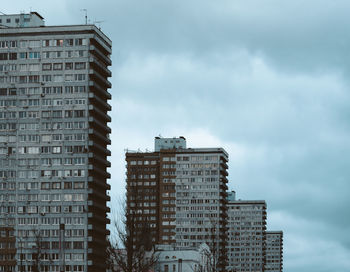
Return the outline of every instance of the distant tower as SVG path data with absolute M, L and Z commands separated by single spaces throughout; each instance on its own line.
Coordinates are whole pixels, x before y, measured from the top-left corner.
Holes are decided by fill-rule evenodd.
M 138 153 L 126 152 L 127 170 L 127 213 L 136 215 L 137 221 L 136 225 L 141 227 L 135 232 L 145 236 L 145 228 L 150 236 L 154 243 L 172 245 L 178 248 L 197 248 L 204 242 L 208 244 L 215 259 L 215 265 L 219 271 L 224 271 L 227 264 L 226 244 L 227 245 L 226 227 L 227 211 L 226 212 L 228 154 L 221 148 L 186 148 L 186 141 L 184 137 L 174 138 L 167 138 L 155 137 L 155 152 Z
M 252 201 L 246 200 L 228 200 L 228 241 L 229 268 L 238 272 L 249 271 L 264 272 L 266 260 L 265 256 L 266 244 L 266 202 L 262 200 L 256 200 Z
M 283 232 L 281 231 L 267 231 L 266 234 L 266 267 L 265 272 L 282 272 L 283 270 Z

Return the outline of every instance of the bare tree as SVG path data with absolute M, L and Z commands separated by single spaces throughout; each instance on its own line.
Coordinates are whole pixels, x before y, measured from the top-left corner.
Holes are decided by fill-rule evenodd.
M 154 267 L 157 261 L 157 255 L 155 252 L 154 244 L 151 237 L 151 229 L 148 223 L 142 219 L 137 212 L 137 209 L 127 209 L 123 204 L 121 219 L 117 220 L 113 219 L 113 230 L 108 242 L 109 246 L 107 250 L 108 260 L 108 265 L 111 272 L 147 272 Z
M 39 272 L 42 270 L 43 266 L 42 261 L 43 259 L 44 249 L 47 249 L 46 242 L 43 241 L 42 236 L 40 230 L 34 229 L 32 231 L 34 238 L 35 246 L 33 246 L 33 252 L 34 252 L 32 256 L 33 262 L 33 267 L 32 265 L 33 272 Z
M 225 265 L 226 261 L 226 251 L 225 246 L 221 244 L 225 242 L 220 236 L 220 229 L 218 225 L 219 225 L 217 221 L 210 217 L 207 217 L 207 223 L 208 221 L 207 230 L 208 236 L 207 243 L 208 245 L 210 250 L 207 257 L 208 259 L 208 272 L 213 272 L 226 271 Z

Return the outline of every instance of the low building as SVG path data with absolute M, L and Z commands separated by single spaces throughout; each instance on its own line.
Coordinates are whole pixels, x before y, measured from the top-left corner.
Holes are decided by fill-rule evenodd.
M 157 246 L 157 264 L 155 268 L 155 272 L 207 272 L 212 271 L 212 261 L 213 259 L 209 247 L 205 244 L 201 244 L 197 249 L 193 248 L 183 249 L 176 248 L 169 245 L 161 245 Z

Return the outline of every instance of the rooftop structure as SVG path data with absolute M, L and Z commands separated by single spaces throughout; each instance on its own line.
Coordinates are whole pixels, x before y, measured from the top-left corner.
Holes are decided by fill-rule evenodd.
M 7 14 L 0 14 L 0 28 L 12 28 L 33 27 L 41 27 L 45 25 L 44 19 L 39 13 L 35 12 L 31 12 L 27 14 L 24 13 L 18 14 L 5 15 Z

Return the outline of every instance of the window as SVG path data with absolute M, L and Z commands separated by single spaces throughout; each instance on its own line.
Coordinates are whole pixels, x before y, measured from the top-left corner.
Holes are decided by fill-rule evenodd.
M 29 59 L 36 59 L 40 58 L 40 52 L 29 52 Z
M 75 46 L 79 46 L 86 45 L 86 40 L 81 38 L 77 38 L 79 39 L 75 39 Z
M 73 68 L 73 63 L 65 63 L 65 70 L 72 70 Z
M 53 146 L 52 149 L 52 153 L 57 154 L 57 153 L 61 153 L 62 151 L 62 147 L 60 146 Z
M 75 64 L 75 70 L 80 70 L 85 69 L 86 65 L 85 62 L 78 62 L 76 63 Z
M 61 63 L 54 63 L 53 66 L 53 70 L 62 70 L 63 68 L 63 64 Z
M 65 42 L 65 46 L 73 46 L 73 39 L 66 39 Z
M 86 77 L 86 75 L 84 74 L 76 74 L 74 75 L 75 81 L 84 81 Z
M 52 80 L 52 79 L 51 75 L 42 75 L 42 81 L 47 82 L 53 81 Z
M 28 42 L 28 46 L 31 47 L 40 47 L 40 41 L 38 40 L 31 40 L 29 41 Z
M 46 63 L 42 64 L 42 70 L 45 71 L 53 69 L 52 68 L 52 64 L 50 63 Z

